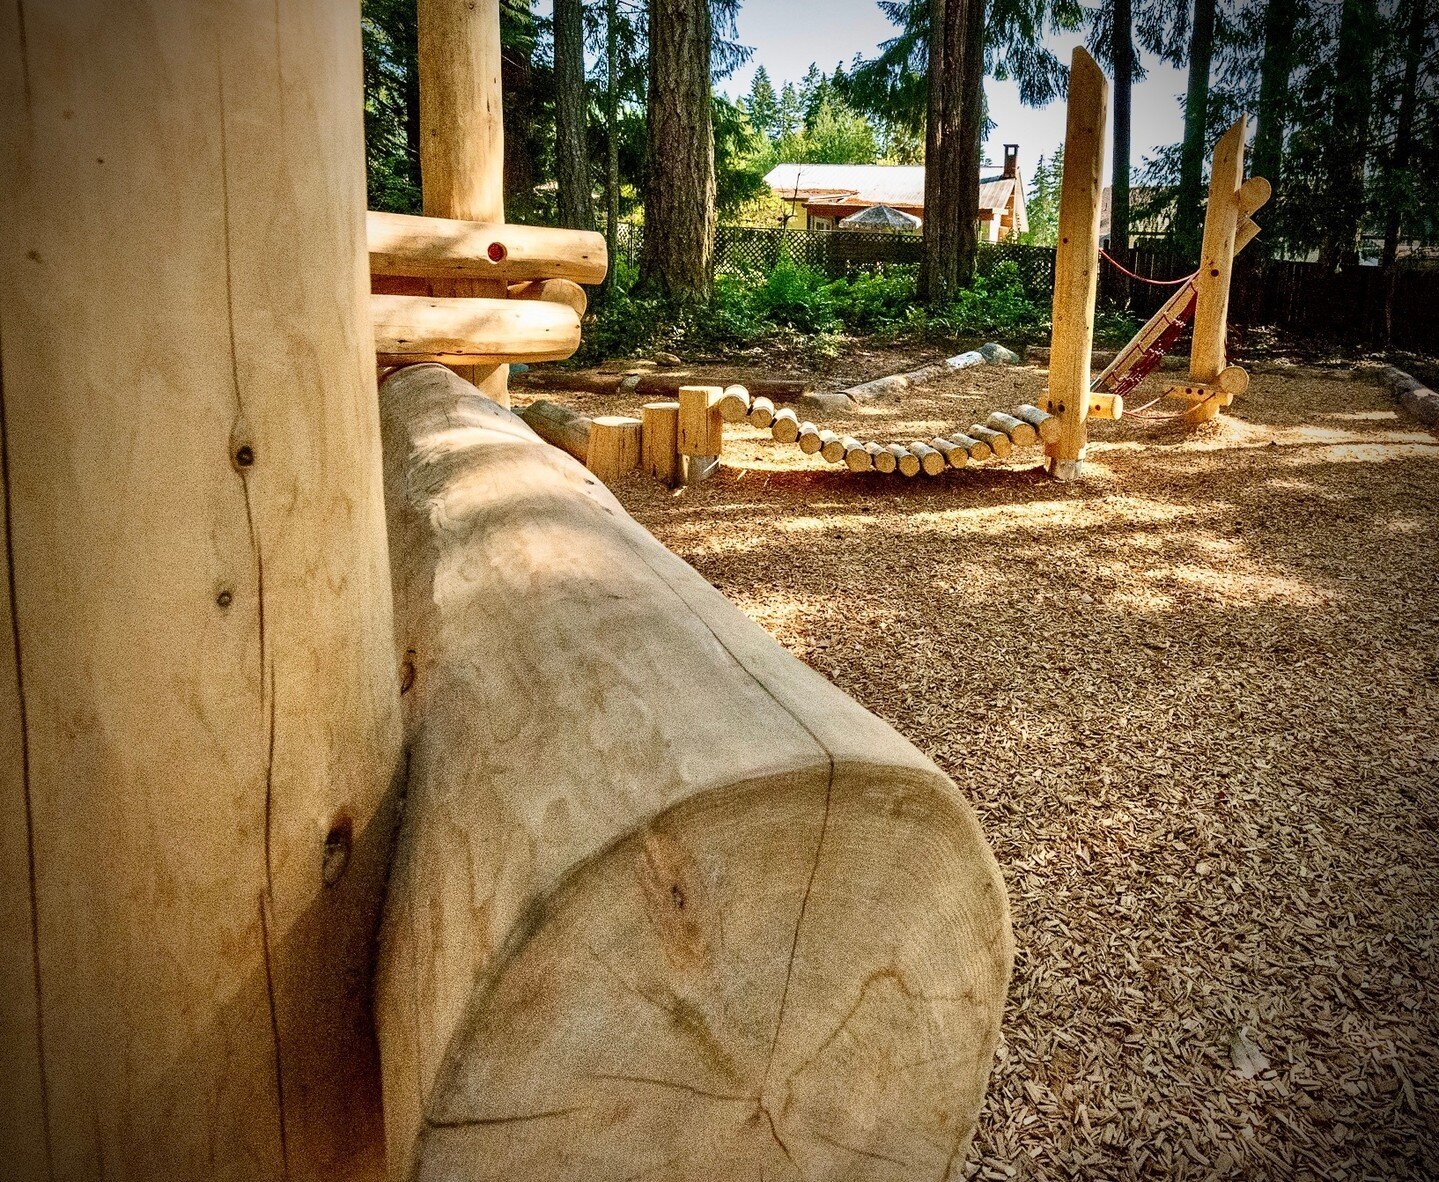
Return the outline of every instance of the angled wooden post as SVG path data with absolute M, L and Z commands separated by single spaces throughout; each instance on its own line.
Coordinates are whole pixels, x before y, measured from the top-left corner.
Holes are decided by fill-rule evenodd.
M 424 213 L 428 216 L 498 224 L 503 222 L 503 136 L 499 0 L 418 0 L 418 60 L 420 87 L 420 152 Z M 508 365 L 455 366 L 456 371 L 501 405 L 508 405 Z M 506 298 L 507 290 L 504 280 L 464 279 L 431 279 L 431 295 Z
M 1227 320 L 1236 237 L 1240 224 L 1240 190 L 1243 183 L 1245 138 L 1248 118 L 1243 115 L 1221 136 L 1213 155 L 1209 198 L 1205 218 L 1202 253 L 1196 283 L 1197 291 L 1189 376 L 1191 386 L 1218 387 L 1227 362 L 1226 353 Z M 1187 415 L 1194 421 L 1215 419 L 1228 398 L 1218 393 L 1195 405 Z M 1228 380 L 1230 386 L 1238 382 L 1232 375 Z
M 1047 411 L 1061 419 L 1060 439 L 1046 447 L 1051 474 L 1062 481 L 1080 478 L 1086 448 L 1092 348 L 1098 269 L 1099 228 L 1108 82 L 1091 56 L 1081 48 L 1075 48 L 1070 69 L 1064 168 L 1061 192 L 1053 306 L 1053 326 Z

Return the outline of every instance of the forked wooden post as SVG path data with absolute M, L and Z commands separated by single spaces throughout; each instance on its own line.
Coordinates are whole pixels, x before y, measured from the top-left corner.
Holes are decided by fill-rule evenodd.
M 420 152 L 424 213 L 428 216 L 497 224 L 503 222 L 503 136 L 499 4 L 469 0 L 418 0 L 418 58 L 420 89 Z M 456 371 L 501 405 L 508 405 L 508 365 L 456 366 Z M 503 280 L 467 279 L 431 279 L 432 295 L 506 298 L 508 288 Z
M 1240 189 L 1243 184 L 1244 156 L 1247 117 L 1242 116 L 1222 135 L 1213 154 L 1210 191 L 1205 218 L 1202 255 L 1196 283 L 1197 293 L 1189 375 L 1192 386 L 1218 387 L 1227 364 L 1226 347 L 1227 322 L 1233 264 L 1240 221 Z M 1217 395 L 1195 405 L 1188 416 L 1199 422 L 1217 417 L 1226 399 Z M 1239 379 L 1229 378 L 1231 385 Z
M 1083 48 L 1075 48 L 1070 69 L 1064 166 L 1059 213 L 1059 243 L 1056 253 L 1052 343 L 1047 410 L 1062 421 L 1059 441 L 1046 447 L 1051 474 L 1062 481 L 1080 478 L 1086 448 L 1094 319 L 1097 285 L 1100 211 L 1108 89 L 1108 82 L 1091 56 Z

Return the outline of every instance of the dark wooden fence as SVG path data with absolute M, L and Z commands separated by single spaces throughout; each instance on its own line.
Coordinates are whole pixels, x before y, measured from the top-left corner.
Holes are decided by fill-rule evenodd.
M 1389 278 L 1377 267 L 1354 266 L 1329 274 L 1317 263 L 1263 260 L 1255 253 L 1237 259 L 1231 299 L 1231 320 L 1237 331 L 1267 325 L 1289 335 L 1350 346 L 1382 347 L 1386 340 L 1384 314 Z M 767 273 L 784 258 L 836 275 L 877 266 L 918 265 L 923 239 L 911 234 L 783 230 L 765 227 L 720 226 L 716 236 L 716 269 L 722 273 Z M 1387 343 L 1398 349 L 1439 355 L 1439 268 L 1432 265 L 1398 269 L 1393 278 L 1392 332 Z M 980 245 L 978 271 L 988 277 L 1004 264 L 1011 262 L 1031 296 L 1046 300 L 1053 291 L 1054 249 L 1050 247 L 1005 243 Z M 1125 308 L 1142 320 L 1154 312 L 1173 291 L 1173 286 L 1155 286 L 1129 278 L 1107 262 L 1101 261 L 1099 291 L 1100 304 Z M 1130 270 L 1149 279 L 1172 280 L 1192 273 L 1196 262 L 1164 247 L 1142 247 L 1116 257 Z M 620 227 L 619 252 L 634 263 L 642 240 L 642 227 L 626 223 Z

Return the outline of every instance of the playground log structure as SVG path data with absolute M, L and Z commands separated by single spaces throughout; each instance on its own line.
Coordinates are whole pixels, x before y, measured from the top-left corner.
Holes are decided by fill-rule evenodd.
M 1213 419 L 1249 386 L 1247 372 L 1228 363 L 1226 352 L 1228 306 L 1233 259 L 1260 231 L 1252 217 L 1271 195 L 1267 179 L 1242 177 L 1247 118 L 1241 117 L 1222 135 L 1214 151 L 1200 268 L 1175 283 L 1176 291 L 1098 376 L 1091 375 L 1095 297 L 1100 260 L 1099 219 L 1108 83 L 1087 52 L 1076 48 L 1070 72 L 1048 389 L 1041 405 L 1021 405 L 927 440 L 881 441 L 839 435 L 740 385 L 679 387 L 678 395 L 682 427 L 675 443 L 678 453 L 667 465 L 646 461 L 646 470 L 671 484 L 698 481 L 716 469 L 723 447 L 723 424 L 744 422 L 769 431 L 774 439 L 857 473 L 934 475 L 982 461 L 1009 458 L 1015 449 L 1042 445 L 1049 472 L 1060 481 L 1082 478 L 1090 421 L 1120 419 L 1125 413 L 1125 399 L 1160 363 L 1186 329 L 1193 328 L 1188 381 L 1167 387 L 1159 398 L 1130 413 L 1157 418 L 1149 408 L 1164 397 L 1189 403 L 1182 417 L 1193 424 Z M 956 369 L 1000 362 L 1009 351 L 989 344 L 982 349 L 906 373 L 862 383 L 844 392 L 856 401 L 890 397 Z M 541 421 L 525 412 L 540 434 L 564 446 L 548 403 Z M 590 466 L 612 478 L 614 466 L 602 457 Z
M 419 0 L 423 218 L 365 217 L 357 6 L 327 1 L 30 0 L 1 13 L 0 416 L 6 570 L 0 865 L 0 1156 L 9 1178 L 113 1181 L 781 1178 L 888 1180 L 958 1175 L 996 1046 L 1012 950 L 1003 881 L 962 793 L 906 740 L 801 664 L 633 521 L 595 475 L 506 410 L 506 364 L 575 348 L 579 285 L 604 273 L 600 238 L 503 223 L 498 0 Z M 663 472 L 714 445 L 721 389 L 645 409 L 655 433 L 618 423 L 604 447 Z M 604 422 L 583 430 L 590 467 Z

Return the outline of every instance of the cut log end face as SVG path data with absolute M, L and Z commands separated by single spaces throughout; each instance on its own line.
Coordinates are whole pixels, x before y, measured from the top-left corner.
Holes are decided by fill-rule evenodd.
M 941 791 L 816 770 L 696 798 L 629 836 L 575 873 L 550 897 L 532 934 L 478 990 L 468 1023 L 457 1032 L 427 1112 L 415 1176 L 423 1182 L 559 1177 L 616 1179 L 649 1173 L 684 1182 L 797 1175 L 809 1179 L 938 1177 L 971 1137 L 992 1057 L 1011 956 L 1001 886 L 987 858 L 973 858 L 974 824 Z

